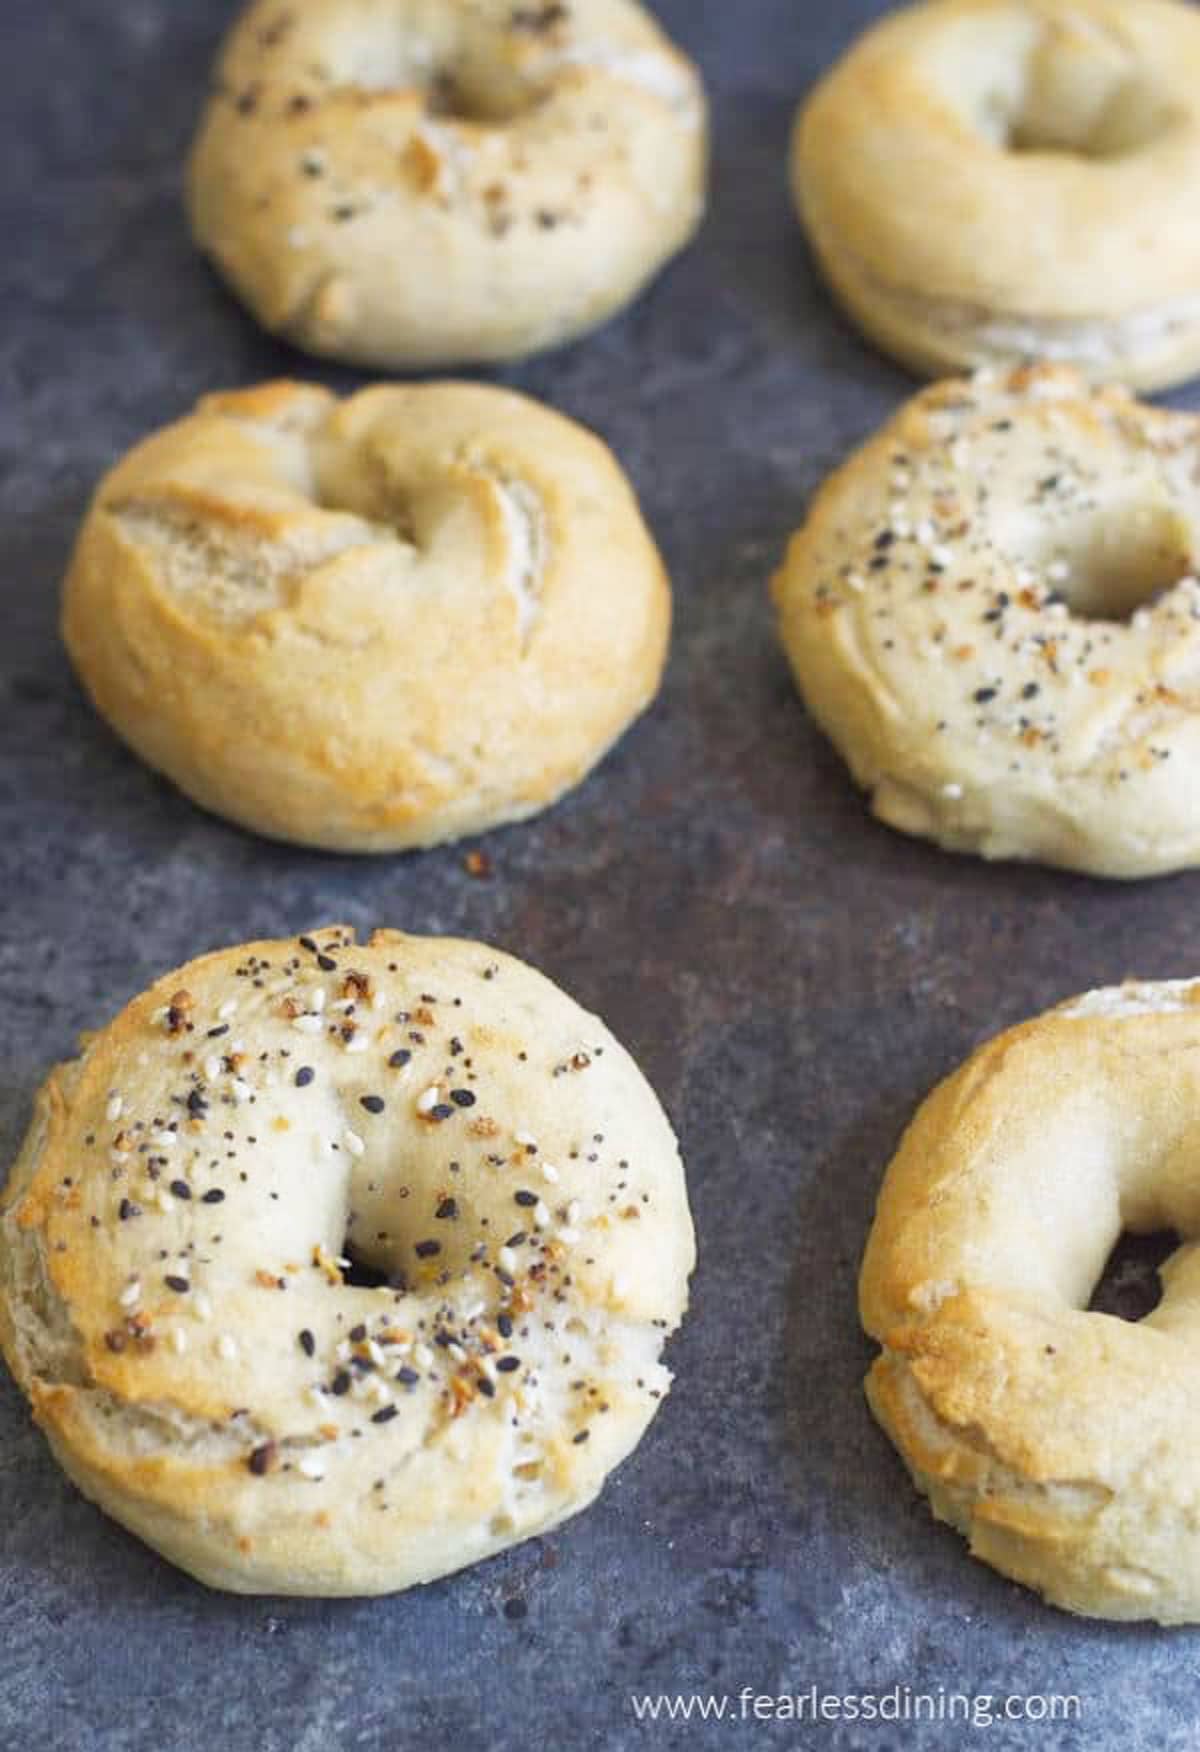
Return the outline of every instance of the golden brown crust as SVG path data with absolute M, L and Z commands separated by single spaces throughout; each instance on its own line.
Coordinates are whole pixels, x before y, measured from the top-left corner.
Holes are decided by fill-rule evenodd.
M 807 705 L 842 753 L 882 820 L 953 850 L 1038 860 L 1115 878 L 1143 877 L 1200 863 L 1200 586 L 1193 571 L 1200 551 L 1200 498 L 1195 473 L 1196 420 L 1136 403 L 1122 389 L 1093 390 L 1070 368 L 1041 367 L 943 382 L 915 397 L 823 485 L 773 584 L 781 637 Z
M 879 345 L 918 371 L 933 374 L 1035 357 L 1073 364 L 1093 377 L 1149 389 L 1184 380 L 1200 366 L 1200 232 L 1195 197 L 1200 185 L 1200 23 L 1192 6 L 1173 0 L 928 0 L 886 18 L 857 42 L 812 94 L 798 117 L 791 160 L 797 203 L 826 276 L 856 320 Z
M 656 693 L 669 638 L 670 587 L 629 485 L 603 443 L 578 425 L 515 393 L 478 385 L 442 383 L 367 389 L 341 402 L 314 386 L 272 384 L 204 399 L 193 414 L 140 443 L 100 485 L 78 541 L 64 593 L 63 632 L 74 663 L 100 711 L 142 756 L 205 806 L 272 837 L 347 851 L 384 851 L 435 843 L 536 813 L 580 780 Z
M 1200 1179 L 1195 1170 L 1200 1132 L 1200 982 L 1166 982 L 1091 993 L 987 1043 L 922 1105 L 888 1170 L 861 1270 L 860 1305 L 864 1327 L 883 1347 L 867 1381 L 870 1404 L 938 1515 L 967 1534 L 974 1554 L 1072 1611 L 1105 1617 L 1190 1622 L 1200 1618 L 1200 1476 L 1200 1369 L 1194 1347 L 1200 1308 Z M 1085 1310 L 1119 1232 L 1175 1228 L 1184 1243 L 1163 1269 L 1163 1301 L 1138 1325 Z
M 702 216 L 706 176 L 706 113 L 699 73 L 633 0 L 572 0 L 566 5 L 520 7 L 498 0 L 256 0 L 229 35 L 190 160 L 189 203 L 195 238 L 260 320 L 310 351 L 387 369 L 501 360 L 558 344 L 602 322 L 627 303 L 693 234 Z
M 60 1461 L 88 1496 L 182 1567 L 211 1584 L 248 1592 L 376 1594 L 433 1578 L 552 1525 L 585 1505 L 639 1438 L 670 1382 L 659 1351 L 683 1315 L 694 1249 L 682 1170 L 668 1122 L 635 1065 L 601 1025 L 528 967 L 477 944 L 377 933 L 366 946 L 334 927 L 295 941 L 255 943 L 206 956 L 159 980 L 47 1080 L 0 1212 L 0 1346 Z M 345 1246 L 382 1286 L 345 1281 Z

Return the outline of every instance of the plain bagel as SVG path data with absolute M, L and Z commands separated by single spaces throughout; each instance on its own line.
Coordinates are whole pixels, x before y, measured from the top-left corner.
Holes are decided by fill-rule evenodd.
M 489 386 L 441 383 L 366 389 L 341 402 L 321 388 L 282 383 L 206 398 L 191 415 L 141 443 L 101 482 L 79 538 L 64 591 L 63 630 L 71 658 L 100 711 L 141 756 L 204 806 L 269 836 L 343 851 L 377 852 L 431 844 L 533 814 L 582 779 L 657 692 L 671 621 L 669 584 L 630 487 L 606 447 L 583 428 L 524 397 Z
M 262 323 L 313 352 L 387 369 L 501 360 L 553 346 L 598 325 L 624 306 L 691 237 L 703 213 L 706 177 L 706 108 L 699 74 L 634 0 L 569 0 L 561 5 L 511 0 L 257 0 L 236 25 L 225 47 L 189 165 L 189 203 L 195 238 Z
M 1179 0 L 929 0 L 887 17 L 860 39 L 818 86 L 797 119 L 792 166 L 797 203 L 825 275 L 854 318 L 882 348 L 919 371 L 928 373 L 1036 358 L 1072 363 L 1095 377 L 1149 389 L 1184 380 L 1200 367 L 1200 15 Z
M 205 956 L 157 982 L 46 1081 L 0 1219 L 0 1345 L 58 1459 L 87 1496 L 172 1561 L 214 1587 L 281 1594 L 374 1594 L 444 1575 L 558 1523 L 592 1501 L 610 1470 L 634 1448 L 671 1382 L 659 1352 L 684 1313 L 694 1249 L 684 1178 L 672 1131 L 648 1083 L 603 1025 L 527 966 L 478 944 L 378 933 L 362 946 L 343 928 L 249 945 Z
M 1089 993 L 986 1044 L 928 1098 L 911 1124 L 887 1173 L 862 1268 L 860 1291 L 863 1326 L 882 1348 L 867 1380 L 869 1402 L 937 1515 L 967 1535 L 974 1555 L 1073 1612 L 1119 1619 L 1200 1620 L 1200 1169 L 1200 981 L 1121 986 Z M 1162 1268 L 1163 1299 L 1139 1324 L 1089 1310 L 1090 1297 L 1120 1233 L 1175 1230 L 1183 1243 Z
M 780 630 L 799 688 L 885 822 L 953 850 L 1038 860 L 1114 878 L 1151 875 L 1200 863 L 1200 485 L 1200 426 L 1194 417 L 1145 407 L 1120 389 L 1092 390 L 1073 369 L 1046 367 L 944 382 L 915 397 L 823 486 L 774 583 Z

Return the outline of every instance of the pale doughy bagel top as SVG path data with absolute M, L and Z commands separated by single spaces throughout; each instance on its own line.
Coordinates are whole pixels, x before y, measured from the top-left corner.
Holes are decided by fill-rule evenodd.
M 865 35 L 819 85 L 802 114 L 796 145 L 802 200 L 818 235 L 890 289 L 983 311 L 1023 312 L 1032 319 L 1089 320 L 1133 315 L 1160 316 L 1181 304 L 1200 317 L 1200 15 L 1176 0 L 930 0 L 887 17 Z
M 1193 571 L 1200 551 L 1200 427 L 1193 416 L 1151 409 L 1118 390 L 1093 391 L 1071 370 L 1045 368 L 943 383 L 916 396 L 823 487 L 774 584 L 783 638 L 805 697 L 887 822 L 957 849 L 1040 859 L 1112 876 L 1144 875 L 1200 862 L 1200 588 Z
M 259 831 L 301 842 L 364 852 L 431 843 L 533 813 L 581 778 L 655 693 L 666 651 L 671 599 L 660 561 L 628 484 L 605 446 L 586 430 L 521 395 L 475 384 L 374 387 L 340 402 L 321 388 L 282 383 L 206 398 L 193 414 L 138 445 L 101 483 L 79 540 L 65 591 L 64 632 L 73 660 L 99 707 L 136 749 L 200 802 Z
M 989 1042 L 924 1102 L 887 1172 L 861 1272 L 861 1309 L 865 1329 L 885 1347 L 871 1377 L 872 1402 L 942 1515 L 968 1530 L 977 1554 L 1076 1611 L 1176 1621 L 1200 1617 L 1200 1349 L 1200 981 L 1171 981 L 1094 991 Z M 1162 1269 L 1163 1300 L 1137 1324 L 1086 1309 L 1121 1230 L 1176 1230 L 1183 1243 Z
M 220 58 L 215 89 L 193 151 L 188 184 L 196 237 L 269 328 L 283 330 L 309 349 L 380 366 L 431 365 L 504 358 L 554 344 L 603 320 L 628 299 L 692 233 L 702 214 L 706 179 L 705 102 L 699 75 L 633 0 L 533 0 L 256 0 L 236 26 Z
M 658 1353 L 683 1313 L 694 1248 L 683 1176 L 672 1132 L 646 1081 L 605 1028 L 530 968 L 480 945 L 379 933 L 364 947 L 339 929 L 213 953 L 156 983 L 49 1080 L 7 1194 L 0 1252 L 0 1340 L 67 1470 L 109 1511 L 206 1582 L 249 1591 L 364 1593 L 395 1589 L 465 1565 L 582 1507 L 644 1430 L 670 1380 Z M 363 1287 L 342 1281 L 346 1247 L 400 1287 Z

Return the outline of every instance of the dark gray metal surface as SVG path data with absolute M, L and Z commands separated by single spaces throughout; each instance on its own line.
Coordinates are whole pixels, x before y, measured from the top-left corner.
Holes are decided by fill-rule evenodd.
M 993 1745 L 1195 1747 L 1198 1636 L 1078 1624 L 970 1562 L 956 1537 L 934 1526 L 864 1409 L 853 1278 L 881 1170 L 914 1103 L 979 1038 L 1062 995 L 1119 977 L 1196 971 L 1195 877 L 1120 888 L 1051 873 L 956 860 L 874 826 L 794 697 L 770 629 L 763 584 L 816 482 L 909 391 L 906 380 L 852 336 L 816 284 L 787 200 L 783 161 L 794 100 L 877 7 L 782 0 L 661 0 L 664 20 L 703 63 L 714 95 L 716 154 L 711 216 L 700 242 L 633 311 L 597 337 L 503 376 L 602 430 L 634 476 L 676 581 L 678 630 L 663 700 L 589 783 L 541 821 L 491 837 L 492 881 L 468 876 L 461 849 L 364 863 L 272 847 L 202 815 L 128 756 L 86 707 L 55 636 L 56 594 L 72 535 L 96 476 L 126 445 L 210 388 L 305 371 L 348 385 L 259 334 L 189 248 L 178 200 L 180 163 L 218 34 L 233 9 L 225 0 L 5 0 L 0 12 L 2 481 L 0 1146 L 12 1153 L 43 1069 L 155 974 L 209 946 L 339 920 L 481 936 L 533 961 L 606 1017 L 655 1081 L 682 1135 L 701 1247 L 691 1319 L 670 1352 L 678 1385 L 648 1437 L 593 1510 L 556 1534 L 425 1591 L 374 1603 L 241 1601 L 204 1592 L 99 1516 L 61 1478 L 9 1380 L 0 1380 L 0 1745 L 155 1752 L 200 1746 L 262 1749 L 708 1746 L 961 1747 L 975 1737 L 963 1727 L 636 1726 L 630 1693 L 916 1689 L 1082 1695 L 1079 1728 L 996 1727 L 978 1737 Z

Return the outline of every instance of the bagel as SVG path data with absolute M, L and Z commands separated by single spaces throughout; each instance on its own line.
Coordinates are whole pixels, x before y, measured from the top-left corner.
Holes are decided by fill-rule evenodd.
M 860 1301 L 864 1329 L 883 1347 L 867 1378 L 868 1401 L 938 1517 L 965 1533 L 975 1556 L 1072 1612 L 1109 1618 L 1200 1621 L 1200 1354 L 1200 1170 L 1200 980 L 1112 987 L 1077 998 L 981 1047 L 918 1111 L 885 1177 L 861 1272 Z M 1163 1298 L 1138 1324 L 1087 1307 L 1119 1234 L 1174 1229 L 1183 1243 L 1162 1268 Z
M 672 1131 L 646 1080 L 604 1027 L 531 968 L 478 944 L 377 932 L 364 947 L 338 927 L 296 940 L 254 943 L 208 955 L 159 980 L 47 1079 L 0 1215 L 0 1347 L 62 1466 L 87 1497 L 165 1556 L 208 1585 L 248 1593 L 347 1595 L 386 1593 L 448 1573 L 552 1526 L 585 1507 L 640 1438 L 671 1382 L 659 1352 L 685 1311 L 694 1247 L 682 1168 Z
M 191 415 L 138 445 L 102 482 L 84 523 L 65 585 L 62 632 L 76 668 L 99 710 L 138 753 L 202 805 L 264 835 L 339 851 L 380 852 L 436 843 L 534 814 L 583 778 L 657 692 L 669 636 L 670 588 L 630 487 L 603 443 L 577 425 L 518 394 L 469 383 L 373 388 L 340 402 L 321 388 L 281 383 L 205 398 Z
M 386 369 L 505 360 L 557 345 L 599 325 L 632 300 L 693 234 L 703 214 L 706 177 L 706 105 L 698 72 L 633 0 L 529 0 L 257 0 L 231 31 L 191 156 L 187 192 L 195 240 L 262 324 L 313 353 Z
M 1037 358 L 1076 365 L 1092 377 L 1152 389 L 1179 382 L 1200 371 L 1200 18 L 1179 0 L 931 0 L 885 18 L 854 45 L 802 107 L 793 137 L 792 176 L 798 208 L 827 281 L 857 323 L 882 349 L 922 374 Z
M 773 584 L 782 640 L 807 705 L 843 755 L 881 821 L 954 850 L 1041 861 L 1109 877 L 1143 877 L 1200 863 L 1200 585 L 1193 574 L 1200 545 L 1196 418 L 1139 405 L 1122 389 L 1093 390 L 1071 367 L 1040 367 L 941 383 L 917 395 L 822 487 Z

